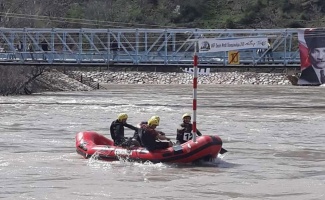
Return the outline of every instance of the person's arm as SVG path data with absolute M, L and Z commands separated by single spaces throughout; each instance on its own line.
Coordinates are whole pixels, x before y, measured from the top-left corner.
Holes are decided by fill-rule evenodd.
M 157 137 L 159 140 L 168 140 L 169 142 L 170 138 L 169 138 L 164 135 L 158 134 Z
M 185 129 L 185 127 L 181 126 L 177 129 L 177 131 L 176 140 L 181 144 L 183 140 L 183 136 Z
M 177 133 L 179 133 L 183 134 L 185 131 L 185 127 L 182 123 L 177 129 Z
M 157 131 L 159 135 L 165 135 L 165 133 L 161 131 Z
M 197 134 L 198 136 L 202 136 L 201 132 L 197 129 L 196 132 L 197 130 Z
M 138 128 L 142 128 L 143 126 L 149 124 L 145 121 L 143 121 L 138 124 L 137 125 Z
M 182 143 L 183 139 L 183 134 L 179 132 L 177 132 L 176 141 L 179 141 L 177 142 Z
M 133 130 L 136 131 L 139 129 L 137 128 L 132 125 L 126 123 L 124 124 L 123 125 L 123 126 Z

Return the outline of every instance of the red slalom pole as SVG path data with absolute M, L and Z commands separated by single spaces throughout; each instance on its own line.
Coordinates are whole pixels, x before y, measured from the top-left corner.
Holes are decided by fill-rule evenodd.
M 195 47 L 193 65 L 193 72 L 194 70 L 193 77 L 193 121 L 192 125 L 193 137 L 193 141 L 196 142 L 196 135 L 197 131 L 196 126 L 196 118 L 197 100 L 197 87 L 198 67 L 198 57 L 196 51 L 196 40 L 195 45 Z

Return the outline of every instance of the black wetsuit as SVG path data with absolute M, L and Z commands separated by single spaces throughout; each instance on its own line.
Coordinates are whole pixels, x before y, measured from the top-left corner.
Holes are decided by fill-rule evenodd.
M 146 147 L 147 150 L 152 151 L 158 149 L 164 149 L 169 147 L 169 142 L 158 142 L 156 141 L 159 134 L 159 132 L 155 130 L 150 128 L 151 127 L 146 127 L 139 135 L 142 143 L 144 147 Z
M 122 143 L 126 141 L 126 138 L 124 136 L 124 127 L 126 127 L 136 131 L 137 129 L 137 128 L 129 124 L 120 122 L 119 120 L 116 120 L 112 122 L 110 128 L 110 132 L 111 136 L 114 141 L 114 145 L 118 146 L 121 145 L 122 145 Z

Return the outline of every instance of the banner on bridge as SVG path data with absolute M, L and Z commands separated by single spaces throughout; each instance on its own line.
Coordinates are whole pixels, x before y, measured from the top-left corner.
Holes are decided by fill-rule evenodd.
M 224 39 L 216 38 L 202 38 L 198 39 L 199 47 L 199 52 L 201 53 L 214 52 L 220 52 L 237 50 L 246 49 L 267 49 L 268 47 L 268 38 L 266 37 L 250 37 L 248 38 L 228 38 Z
M 301 69 L 301 74 L 298 80 L 298 85 L 318 85 L 325 84 L 325 28 L 308 28 L 306 29 L 299 29 L 298 31 L 299 49 L 300 53 Z

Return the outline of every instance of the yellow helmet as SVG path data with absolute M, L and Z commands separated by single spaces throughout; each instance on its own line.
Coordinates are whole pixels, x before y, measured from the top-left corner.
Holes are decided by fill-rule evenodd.
M 182 117 L 183 120 L 185 117 L 190 117 L 191 119 L 191 115 L 189 113 L 185 113 Z
M 158 116 L 153 116 L 149 119 L 157 119 L 159 124 L 160 121 L 160 117 Z
M 148 124 L 149 126 L 156 125 L 154 126 L 159 126 L 159 121 L 157 119 L 151 118 L 148 120 Z
M 119 114 L 117 119 L 120 121 L 124 120 L 128 118 L 128 115 L 125 113 L 121 113 Z

